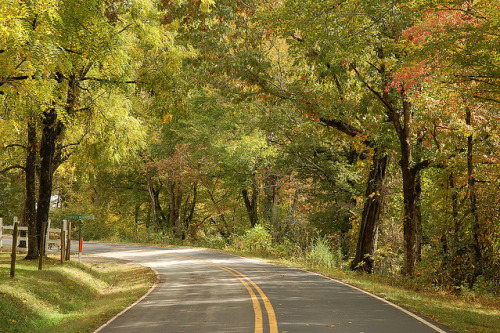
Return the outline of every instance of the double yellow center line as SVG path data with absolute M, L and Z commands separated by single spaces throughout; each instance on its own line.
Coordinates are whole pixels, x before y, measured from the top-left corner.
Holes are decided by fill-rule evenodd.
M 258 298 L 254 291 L 255 288 L 263 303 L 267 313 L 269 324 L 269 333 L 278 333 L 277 321 L 273 307 L 268 298 L 259 286 L 247 276 L 235 269 L 207 261 L 185 256 L 181 256 L 167 253 L 161 253 L 164 255 L 189 260 L 201 262 L 201 263 L 218 268 L 228 272 L 241 282 L 241 284 L 245 287 L 249 294 L 252 301 L 255 317 L 255 333 L 263 333 L 264 329 L 263 320 L 263 314 L 259 299 Z
M 269 333 L 278 333 L 278 325 L 273 307 L 270 301 L 266 295 L 258 285 L 248 277 L 239 271 L 235 269 L 225 266 L 213 263 L 208 261 L 185 256 L 176 255 L 163 252 L 159 252 L 163 255 L 188 260 L 195 261 L 214 267 L 218 268 L 227 272 L 234 276 L 246 289 L 249 294 L 252 301 L 255 317 L 255 326 L 254 333 L 264 333 L 263 313 L 260 300 L 261 300 L 267 313 L 269 325 Z M 145 250 L 117 249 L 124 251 L 131 251 L 146 252 Z M 109 250 L 115 250 L 108 247 L 96 246 L 91 246 L 95 248 L 101 248 Z

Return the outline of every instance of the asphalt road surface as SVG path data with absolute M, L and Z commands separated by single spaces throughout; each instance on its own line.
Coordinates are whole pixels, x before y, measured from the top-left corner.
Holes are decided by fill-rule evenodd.
M 98 333 L 125 332 L 165 332 L 180 333 L 221 332 L 288 333 L 327 332 L 356 333 L 423 333 L 450 332 L 449 330 L 364 292 L 337 281 L 297 269 L 284 268 L 255 260 L 208 250 L 171 248 L 160 248 L 141 246 L 104 244 L 87 242 L 84 246 L 84 252 L 106 257 L 121 259 L 151 267 L 159 274 L 160 281 L 154 289 L 136 304 L 99 329 Z

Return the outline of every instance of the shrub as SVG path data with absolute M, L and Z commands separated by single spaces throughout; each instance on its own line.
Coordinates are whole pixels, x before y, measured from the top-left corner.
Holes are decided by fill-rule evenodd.
M 332 268 L 335 263 L 338 263 L 338 259 L 331 251 L 329 242 L 326 239 L 318 237 L 312 244 L 308 249 L 306 253 L 306 258 L 309 263 L 315 266 L 330 268 Z
M 224 238 L 219 234 L 206 234 L 203 238 L 201 243 L 204 247 L 216 249 L 222 249 L 226 246 L 226 242 Z
M 271 250 L 272 242 L 272 237 L 268 230 L 264 226 L 260 225 L 256 225 L 256 226 L 249 230 L 248 229 L 241 239 L 243 243 L 243 250 L 262 252 L 268 252 Z

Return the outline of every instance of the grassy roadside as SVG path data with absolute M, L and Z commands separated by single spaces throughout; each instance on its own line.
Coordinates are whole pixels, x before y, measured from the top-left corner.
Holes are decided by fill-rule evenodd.
M 420 286 L 415 281 L 398 278 L 385 278 L 375 275 L 360 274 L 349 270 L 341 270 L 334 268 L 327 268 L 312 264 L 303 258 L 284 259 L 268 253 L 249 252 L 227 247 L 223 249 L 217 248 L 213 250 L 260 259 L 278 265 L 303 269 L 319 273 L 352 285 L 377 295 L 445 326 L 458 333 L 500 333 L 500 297 L 484 296 L 479 297 L 475 295 L 461 296 L 454 295 L 447 292 L 434 290 Z M 199 244 L 190 244 L 185 242 L 183 244 L 161 245 L 154 242 L 148 245 L 163 247 L 200 247 Z M 136 243 L 142 245 L 146 243 Z
M 16 275 L 14 279 L 10 279 L 10 254 L 0 252 L 0 332 L 61 332 L 61 326 L 66 333 L 79 332 L 91 332 L 144 294 L 155 280 L 157 276 L 148 268 L 135 265 L 127 265 L 112 263 L 95 263 L 89 262 L 80 264 L 74 261 L 61 265 L 55 258 L 44 261 L 44 268 L 41 272 L 37 270 L 37 262 L 22 260 L 22 254 L 16 262 Z
M 240 255 L 257 258 L 277 265 L 302 269 L 318 273 L 344 282 L 374 294 L 448 327 L 455 332 L 462 333 L 500 333 L 500 297 L 476 297 L 472 295 L 468 297 L 458 296 L 443 292 L 423 288 L 407 280 L 392 278 L 385 278 L 375 275 L 371 275 L 353 272 L 349 270 L 343 271 L 338 269 L 313 266 L 301 260 L 294 260 L 271 257 L 264 255 L 259 256 L 254 253 L 230 250 L 228 252 Z

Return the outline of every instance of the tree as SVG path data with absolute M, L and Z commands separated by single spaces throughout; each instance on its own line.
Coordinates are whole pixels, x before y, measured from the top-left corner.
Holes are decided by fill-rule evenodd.
M 481 206 L 478 194 L 478 184 L 486 191 L 496 188 L 489 180 L 478 182 L 478 178 L 489 179 L 489 175 L 496 173 L 494 153 L 496 143 L 490 139 L 496 130 L 495 126 L 491 127 L 486 119 L 494 117 L 499 106 L 498 89 L 498 67 L 493 59 L 498 56 L 498 51 L 494 46 L 498 37 L 495 33 L 499 26 L 499 19 L 489 2 L 481 1 L 461 1 L 453 3 L 439 1 L 436 7 L 430 8 L 423 6 L 417 7 L 416 14 L 421 17 L 419 22 L 405 31 L 404 35 L 413 51 L 414 61 L 423 63 L 441 78 L 435 89 L 428 95 L 435 99 L 443 99 L 442 91 L 448 94 L 448 101 L 440 105 L 441 121 L 434 127 L 442 131 L 456 132 L 453 136 L 456 142 L 443 142 L 434 135 L 438 148 L 449 147 L 448 155 L 454 159 L 454 170 L 448 170 L 450 184 L 452 191 L 452 227 L 448 233 L 454 235 L 449 243 L 444 236 L 446 246 L 444 266 L 452 265 L 453 278 L 458 285 L 466 281 L 471 286 L 475 283 L 476 278 L 484 274 L 491 275 L 490 270 L 495 267 L 491 254 L 495 236 L 491 238 L 485 234 L 497 234 L 487 221 L 496 218 L 489 214 L 487 218 L 481 218 L 479 212 Z M 468 200 L 468 209 L 460 212 L 458 200 L 460 193 L 457 185 L 467 187 L 466 196 Z M 468 269 L 456 269 L 464 262 L 471 262 L 472 272 Z M 460 173 L 467 182 L 460 184 Z M 427 60 L 432 53 L 432 61 Z

